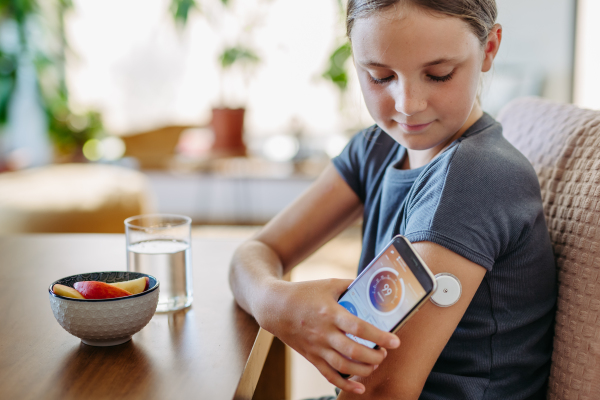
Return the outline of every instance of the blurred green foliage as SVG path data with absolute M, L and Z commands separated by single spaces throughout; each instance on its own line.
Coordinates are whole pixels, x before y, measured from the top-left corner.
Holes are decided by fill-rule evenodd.
M 72 113 L 68 105 L 68 97 L 66 92 L 56 93 L 51 100 L 46 102 L 45 110 L 48 123 L 48 130 L 51 139 L 59 153 L 65 154 L 69 154 L 74 152 L 81 148 L 88 140 L 98 137 L 100 132 L 103 130 L 101 116 L 98 112 L 92 111 L 82 114 L 78 114 Z
M 334 49 L 328 60 L 327 69 L 321 74 L 322 78 L 332 82 L 343 94 L 346 90 L 348 85 L 348 60 L 352 54 L 350 42 L 345 38 L 343 43 Z M 252 49 L 239 45 L 225 48 L 219 56 L 220 65 L 223 69 L 227 69 L 238 63 L 255 64 L 261 61 L 258 56 Z M 196 0 L 172 0 L 170 9 L 173 17 L 176 22 L 183 26 L 187 23 L 189 12 L 194 9 L 199 10 L 202 8 Z M 337 5 L 340 23 L 344 24 L 345 18 L 345 2 L 342 0 L 335 0 Z M 230 6 L 232 0 L 219 0 L 226 7 Z
M 173 0 L 170 7 L 170 10 L 174 20 L 178 23 L 184 26 L 186 25 L 189 13 L 193 9 L 199 9 L 198 4 L 193 0 Z
M 16 76 L 16 59 L 13 54 L 5 53 L 0 50 L 0 126 L 7 122 L 8 106 L 15 86 Z
M 348 79 L 347 62 L 352 53 L 350 43 L 347 41 L 333 51 L 329 58 L 327 70 L 321 76 L 329 80 L 337 86 L 342 93 L 347 89 Z
M 37 0 L 0 0 L 0 19 L 8 18 L 9 19 L 13 19 L 17 22 L 20 27 L 24 27 L 27 18 L 38 10 Z
M 65 52 L 70 51 L 65 35 L 64 26 L 64 14 L 73 7 L 71 0 L 56 0 L 49 9 L 52 15 L 43 15 L 36 0 L 0 0 L 0 24 L 14 21 L 18 30 L 19 48 L 7 50 L 0 47 L 0 126 L 7 122 L 7 111 L 14 91 L 21 60 L 28 60 L 34 64 L 37 75 L 37 84 L 42 105 L 45 113 L 49 136 L 59 152 L 68 154 L 78 150 L 87 140 L 98 136 L 103 130 L 99 112 L 74 113 L 69 106 L 69 98 L 65 80 Z M 51 48 L 42 43 L 36 43 L 33 35 L 29 35 L 28 24 L 36 24 L 36 28 L 43 32 L 43 39 L 51 39 L 60 45 Z
M 333 83 L 339 90 L 342 97 L 348 86 L 348 60 L 352 54 L 351 44 L 345 35 L 341 42 L 342 44 L 337 46 L 330 55 L 328 61 L 327 68 L 321 76 L 325 79 Z M 339 24 L 345 28 L 346 14 L 346 5 L 344 0 L 337 0 Z
M 260 58 L 250 49 L 239 46 L 225 48 L 223 52 L 219 57 L 220 63 L 224 70 L 231 67 L 237 63 L 243 63 L 254 64 L 259 62 Z
M 175 21 L 184 25 L 187 23 L 188 16 L 190 11 L 194 9 L 200 10 L 199 4 L 194 0 L 172 0 L 170 7 L 171 12 L 173 17 Z M 229 6 L 232 0 L 219 0 L 225 7 Z
M 218 57 L 221 67 L 225 70 L 230 68 L 235 65 L 249 64 L 256 64 L 260 62 L 260 58 L 255 51 L 248 47 L 238 43 L 233 46 L 226 46 Z M 193 10 L 201 12 L 202 6 L 195 0 L 172 0 L 170 8 L 172 16 L 176 23 L 182 26 L 186 25 L 188 19 L 189 13 Z M 231 0 L 218 0 L 225 9 L 231 6 Z

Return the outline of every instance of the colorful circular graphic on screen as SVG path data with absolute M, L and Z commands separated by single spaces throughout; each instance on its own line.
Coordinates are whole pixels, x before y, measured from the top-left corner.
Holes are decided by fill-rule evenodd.
M 342 301 L 338 303 L 343 306 L 345 308 L 352 314 L 355 316 L 359 316 L 357 314 L 357 311 L 354 305 L 351 303 L 347 301 Z
M 388 314 L 396 310 L 402 303 L 404 299 L 405 288 L 403 279 L 398 276 L 398 272 L 392 268 L 384 267 L 371 276 L 367 289 L 368 293 L 369 302 L 374 311 L 380 314 Z

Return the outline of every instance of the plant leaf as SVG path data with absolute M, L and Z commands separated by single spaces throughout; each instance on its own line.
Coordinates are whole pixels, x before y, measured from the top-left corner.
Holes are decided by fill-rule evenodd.
M 174 20 L 184 26 L 186 25 L 189 13 L 192 9 L 199 9 L 199 7 L 195 0 L 172 0 L 170 10 L 173 16 Z
M 239 46 L 233 46 L 225 49 L 219 58 L 221 65 L 225 70 L 237 63 L 256 64 L 261 60 L 258 56 L 253 50 Z
M 38 10 L 38 5 L 36 0 L 0 0 L 0 3 L 4 3 L 0 7 L 8 9 L 7 18 L 14 18 L 21 27 L 24 26 L 27 17 L 32 14 Z
M 351 44 L 347 41 L 340 46 L 330 55 L 328 68 L 322 75 L 322 77 L 329 80 L 333 83 L 343 92 L 346 90 L 348 83 L 348 77 L 346 64 L 351 55 Z
M 4 124 L 7 119 L 8 107 L 12 94 L 14 86 L 14 80 L 8 77 L 0 76 L 0 125 Z
M 8 115 L 8 107 L 14 90 L 16 79 L 16 68 L 17 64 L 16 57 L 11 54 L 3 53 L 0 49 L 0 125 L 6 123 Z

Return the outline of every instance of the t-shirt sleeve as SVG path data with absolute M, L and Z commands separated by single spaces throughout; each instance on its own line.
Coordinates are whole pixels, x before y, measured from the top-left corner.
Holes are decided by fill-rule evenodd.
M 525 165 L 520 158 L 514 162 L 506 159 L 492 162 L 474 159 L 473 153 L 463 154 L 459 151 L 454 151 L 437 160 L 431 166 L 415 184 L 408 195 L 404 226 L 404 234 L 411 242 L 429 241 L 440 245 L 491 271 L 496 260 L 519 244 L 526 238 L 538 218 L 543 217 L 538 181 L 530 164 Z
M 354 136 L 349 142 L 339 155 L 332 159 L 332 163 L 340 175 L 359 197 L 364 204 L 365 201 L 365 194 L 363 173 L 364 169 L 363 167 L 364 163 L 366 149 L 365 136 L 365 131 L 361 131 Z

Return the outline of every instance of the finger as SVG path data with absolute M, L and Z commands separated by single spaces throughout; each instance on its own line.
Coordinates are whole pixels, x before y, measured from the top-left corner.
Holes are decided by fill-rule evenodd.
M 392 349 L 397 348 L 400 344 L 400 340 L 396 335 L 389 332 L 382 331 L 373 325 L 349 313 L 344 308 L 344 312 L 337 313 L 335 323 L 338 328 L 344 332 L 375 343 L 381 347 Z
M 332 335 L 330 338 L 329 343 L 331 347 L 344 356 L 348 357 L 353 360 L 364 364 L 373 365 L 378 365 L 385 359 L 386 353 L 385 348 L 376 349 L 372 349 L 356 342 L 347 337 L 344 333 L 340 332 L 340 335 Z
M 323 352 L 322 357 L 329 365 L 337 371 L 344 374 L 355 376 L 367 377 L 372 373 L 375 365 L 365 364 L 347 358 L 333 350 L 328 350 Z
M 333 279 L 333 278 L 329 280 L 332 282 L 331 288 L 333 292 L 334 295 L 338 297 L 348 288 L 353 281 L 354 280 L 348 279 Z
M 339 372 L 329 365 L 326 361 L 320 359 L 313 362 L 310 360 L 324 377 L 332 384 L 343 391 L 360 394 L 364 393 L 365 389 L 364 385 L 358 382 L 343 378 L 339 373 Z

